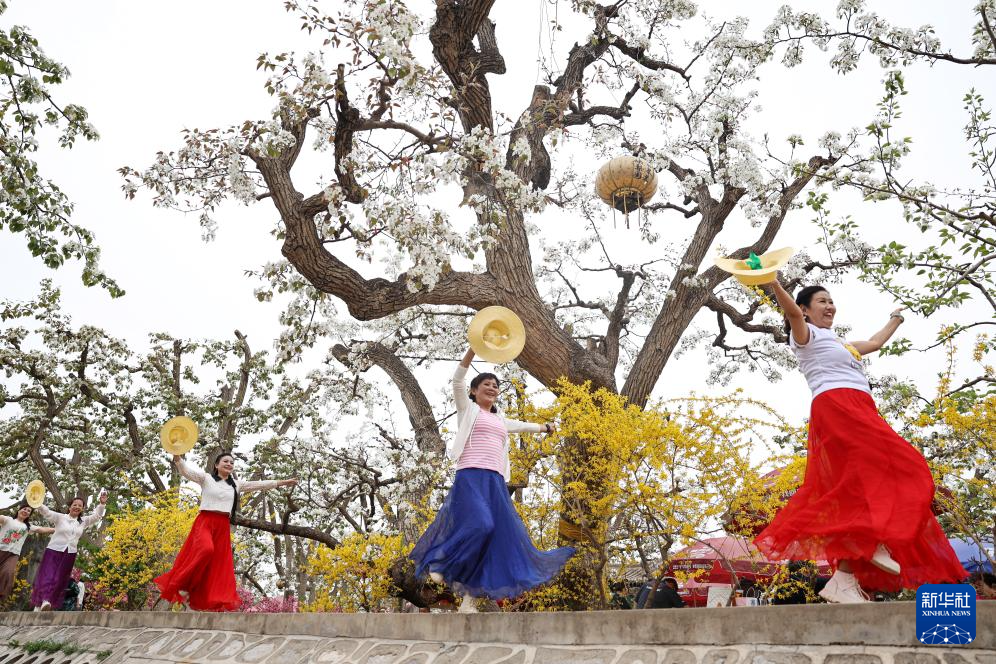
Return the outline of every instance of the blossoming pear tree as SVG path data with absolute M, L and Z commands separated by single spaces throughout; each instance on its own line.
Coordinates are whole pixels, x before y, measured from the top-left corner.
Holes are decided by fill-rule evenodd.
M 496 304 L 512 307 L 525 323 L 527 342 L 518 365 L 547 387 L 561 378 L 614 390 L 636 404 L 645 404 L 693 318 L 706 307 L 715 309 L 721 322 L 778 335 L 773 317 L 758 321 L 729 307 L 715 292 L 728 276 L 707 261 L 728 222 L 755 226 L 754 240 L 728 253 L 743 257 L 768 250 L 803 190 L 836 166 L 842 145 L 831 134 L 809 155 L 769 157 L 744 129 L 755 103 L 752 86 L 767 57 L 745 34 L 745 20 L 714 23 L 698 17 L 692 2 L 570 2 L 578 34 L 560 69 L 535 86 L 525 108 L 504 108 L 493 99 L 490 80 L 506 73 L 500 26 L 489 19 L 494 1 L 408 3 L 349 1 L 328 15 L 318 3 L 288 2 L 288 7 L 327 48 L 314 54 L 263 54 L 256 65 L 273 74 L 266 86 L 277 102 L 272 117 L 219 129 L 187 131 L 180 149 L 160 153 L 150 168 L 122 168 L 128 195 L 150 189 L 156 205 L 197 211 L 206 236 L 214 236 L 213 212 L 224 199 L 273 205 L 280 218 L 273 232 L 285 260 L 264 266 L 260 299 L 291 292 L 286 343 L 291 347 L 309 344 L 336 327 L 337 303 L 354 322 L 345 344 L 351 359 L 383 366 L 389 356 L 452 356 L 452 332 L 462 328 L 465 312 Z M 601 250 L 601 208 L 593 205 L 589 174 L 570 168 L 579 153 L 595 153 L 638 152 L 663 174 L 658 202 L 647 206 L 642 238 L 663 258 L 634 263 Z M 535 253 L 544 235 L 536 223 L 563 210 L 576 217 L 578 232 Z M 613 288 L 582 286 L 589 269 L 615 276 Z M 803 256 L 791 274 L 820 268 Z M 415 422 L 432 421 L 416 396 Z M 664 242 L 656 226 L 667 223 L 674 227 Z M 701 30 L 701 38 L 685 42 L 691 29 Z M 418 393 L 417 385 L 405 384 L 401 393 Z M 368 344 L 375 339 L 383 348 L 374 354 Z
M 413 370 L 434 360 L 458 358 L 469 313 L 495 303 L 512 308 L 524 322 L 527 340 L 517 366 L 544 386 L 554 388 L 560 380 L 609 391 L 643 408 L 681 346 L 710 340 L 716 362 L 711 378 L 722 381 L 747 362 L 772 380 L 789 361 L 778 317 L 742 289 L 726 287 L 727 275 L 711 264 L 710 254 L 749 228 L 750 239 L 725 248 L 725 254 L 743 258 L 772 248 L 790 212 L 807 201 L 819 214 L 822 184 L 870 182 L 884 150 L 876 134 L 834 127 L 821 136 L 790 136 L 784 147 L 760 142 L 748 130 L 757 106 L 755 81 L 787 47 L 787 65 L 798 58 L 798 44 L 785 45 L 780 26 L 812 22 L 785 9 L 766 33 L 752 39 L 745 19 L 709 20 L 688 0 L 598 2 L 573 0 L 562 7 L 550 30 L 572 34 L 537 84 L 509 70 L 505 58 L 515 26 L 502 24 L 495 0 L 416 2 L 348 0 L 327 11 L 321 3 L 290 0 L 285 4 L 320 47 L 306 54 L 263 53 L 256 62 L 276 103 L 271 116 L 215 129 L 185 131 L 180 148 L 159 153 L 149 168 L 122 167 L 126 195 L 150 191 L 155 205 L 197 213 L 206 239 L 215 237 L 214 213 L 224 201 L 274 206 L 273 237 L 283 257 L 260 268 L 258 298 L 288 300 L 280 346 L 285 358 L 330 339 L 328 359 L 359 377 L 375 366 L 385 371 L 402 396 L 421 452 L 440 449 L 439 419 Z M 622 153 L 639 155 L 657 170 L 660 190 L 639 215 L 639 251 L 619 251 L 607 240 L 607 211 L 592 195 L 593 159 Z M 818 262 L 802 251 L 783 273 L 787 287 L 866 262 L 872 250 L 853 233 L 837 233 L 826 240 L 834 260 Z M 517 107 L 491 90 L 501 76 L 520 78 L 528 100 Z M 714 316 L 718 330 L 690 334 L 690 325 L 702 311 Z M 570 218 L 575 229 L 559 235 L 542 220 Z M 590 504 L 578 514 L 565 507 L 564 518 L 575 525 L 592 516 Z M 560 458 L 567 461 L 580 440 L 567 438 Z M 583 469 L 560 468 L 569 486 Z M 750 336 L 742 346 L 732 341 L 734 327 Z M 915 35 L 908 48 L 935 49 Z M 847 0 L 841 12 L 861 9 Z
M 59 100 L 52 88 L 68 79 L 69 69 L 46 55 L 36 39 L 22 26 L 13 26 L 8 30 L 0 30 L 0 230 L 23 236 L 31 254 L 50 268 L 59 268 L 68 259 L 83 260 L 82 282 L 88 286 L 99 285 L 115 298 L 125 293 L 114 280 L 102 271 L 99 264 L 100 252 L 93 235 L 84 225 L 72 219 L 73 205 L 57 184 L 46 178 L 34 157 L 45 134 L 55 130 L 59 147 L 72 148 L 78 139 L 95 140 L 99 137 L 84 107 Z M 0 0 L 0 17 L 7 11 L 8 1 Z
M 63 312 L 59 292 L 45 281 L 36 300 L 25 303 L 0 301 L 0 318 L 9 323 L 0 330 L 0 371 L 6 377 L 0 387 L 0 449 L 0 491 L 18 497 L 29 480 L 42 478 L 52 507 L 65 510 L 73 496 L 94 497 L 102 487 L 114 490 L 109 523 L 121 509 L 132 526 L 113 527 L 108 536 L 117 537 L 120 551 L 148 549 L 138 538 L 142 529 L 155 528 L 156 508 L 168 491 L 172 496 L 182 482 L 159 443 L 159 427 L 174 414 L 190 415 L 200 426 L 200 444 L 186 456 L 206 468 L 218 450 L 237 450 L 239 476 L 299 477 L 295 492 L 274 491 L 248 495 L 236 519 L 242 545 L 238 568 L 240 581 L 260 590 L 275 573 L 288 594 L 303 592 L 310 584 L 304 571 L 316 542 L 335 548 L 348 535 L 382 528 L 414 538 L 411 494 L 435 482 L 436 468 L 422 461 L 416 442 L 369 425 L 344 435 L 339 420 L 389 409 L 389 402 L 373 383 L 357 385 L 353 376 L 318 368 L 298 377 L 287 376 L 265 351 L 254 350 L 250 338 L 236 330 L 230 340 L 176 339 L 164 333 L 150 334 L 149 349 L 139 352 L 99 327 L 77 324 Z M 140 604 L 148 581 L 127 575 L 127 561 L 95 561 L 114 596 L 123 592 Z
M 902 102 L 908 88 L 903 69 L 922 62 L 932 65 L 932 76 L 941 76 L 952 67 L 971 67 L 983 73 L 996 64 L 996 2 L 985 0 L 975 3 L 970 51 L 955 52 L 944 47 L 930 24 L 912 28 L 894 25 L 873 11 L 865 0 L 841 0 L 833 19 L 783 6 L 766 32 L 765 41 L 787 67 L 799 65 L 810 46 L 833 53 L 830 66 L 843 75 L 857 70 L 864 55 L 874 58 L 886 72 L 884 83 L 885 92 L 876 115 L 862 132 L 869 149 L 860 157 L 845 149 L 842 159 L 871 157 L 871 168 L 834 179 L 834 186 L 858 190 L 868 201 L 898 203 L 910 232 L 896 234 L 896 239 L 878 247 L 862 246 L 859 231 L 853 220 L 831 221 L 826 197 L 810 198 L 826 233 L 836 244 L 835 261 L 853 262 L 861 279 L 884 291 L 915 313 L 928 318 L 942 310 L 977 305 L 953 325 L 944 325 L 934 343 L 918 345 L 902 337 L 885 350 L 894 354 L 940 347 L 948 341 L 996 324 L 996 282 L 992 266 L 996 260 L 996 155 L 992 141 L 996 131 L 985 95 L 984 79 L 964 93 L 963 103 L 967 174 L 941 186 L 914 176 L 904 170 L 914 150 L 913 138 L 903 133 Z M 991 370 L 949 386 L 951 393 L 993 390 L 996 380 Z M 984 354 L 996 350 L 992 334 L 977 336 L 972 346 L 982 345 Z

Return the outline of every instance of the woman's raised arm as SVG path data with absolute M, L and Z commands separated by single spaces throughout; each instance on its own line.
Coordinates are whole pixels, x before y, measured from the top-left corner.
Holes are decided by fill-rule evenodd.
M 850 342 L 861 355 L 865 355 L 880 350 L 894 334 L 900 325 L 904 322 L 904 318 L 901 314 L 902 308 L 894 310 L 891 314 L 888 321 L 884 327 L 867 341 L 854 341 Z
M 454 400 L 459 413 L 470 407 L 471 403 L 468 395 L 468 391 L 466 379 L 466 374 L 475 355 L 474 350 L 469 347 L 455 371 L 452 380 L 452 387 Z
M 792 336 L 797 345 L 804 346 L 809 342 L 810 331 L 804 315 L 801 309 L 790 294 L 786 291 L 776 279 L 770 285 L 778 303 L 782 310 L 790 326 Z

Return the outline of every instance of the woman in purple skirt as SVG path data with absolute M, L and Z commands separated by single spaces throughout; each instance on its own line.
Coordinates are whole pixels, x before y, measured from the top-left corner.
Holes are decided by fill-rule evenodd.
M 556 576 L 575 551 L 570 546 L 542 552 L 535 547 L 510 498 L 506 483 L 510 476 L 508 434 L 523 432 L 553 434 L 553 425 L 522 422 L 505 418 L 495 404 L 499 394 L 499 379 L 492 373 L 481 373 L 472 380 L 468 390 L 465 377 L 475 353 L 468 349 L 453 377 L 453 393 L 458 412 L 458 432 L 447 448 L 447 455 L 457 462 L 457 472 L 451 489 L 436 517 L 409 555 L 416 562 L 416 576 L 427 574 L 436 582 L 445 582 L 464 597 L 459 612 L 476 612 L 476 597 L 486 596 L 495 599 L 514 597 L 529 589 L 549 581 Z
M 68 514 L 55 512 L 42 505 L 36 511 L 55 526 L 55 530 L 45 551 L 34 581 L 31 602 L 36 611 L 48 611 L 55 607 L 61 606 L 77 554 L 77 545 L 85 529 L 100 522 L 104 514 L 108 495 L 106 491 L 100 494 L 99 504 L 91 514 L 83 516 L 85 505 L 83 498 L 77 497 L 70 502 Z

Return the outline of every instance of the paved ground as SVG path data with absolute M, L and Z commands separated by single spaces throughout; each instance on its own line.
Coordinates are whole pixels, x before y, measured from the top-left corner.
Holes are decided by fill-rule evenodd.
M 996 608 L 980 606 L 979 636 L 971 646 L 927 647 L 913 639 L 912 605 L 879 605 L 871 607 L 834 607 L 826 606 L 599 612 L 574 614 L 374 615 L 93 613 L 0 613 L 0 664 L 202 664 L 228 662 L 247 664 L 357 663 L 362 664 L 907 664 L 996 664 Z M 85 649 L 75 653 L 25 653 L 24 645 L 45 640 L 66 643 Z

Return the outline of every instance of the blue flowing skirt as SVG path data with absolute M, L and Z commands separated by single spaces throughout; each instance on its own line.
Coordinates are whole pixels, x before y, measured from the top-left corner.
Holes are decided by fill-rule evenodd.
M 524 525 L 514 507 L 502 475 L 491 470 L 468 468 L 457 471 L 454 483 L 435 519 L 418 541 L 410 555 L 416 565 L 416 576 L 420 577 L 430 572 L 438 572 L 457 593 L 496 599 L 514 597 L 555 577 L 575 551 L 572 547 L 563 547 L 548 551 L 541 551 L 534 547 Z

